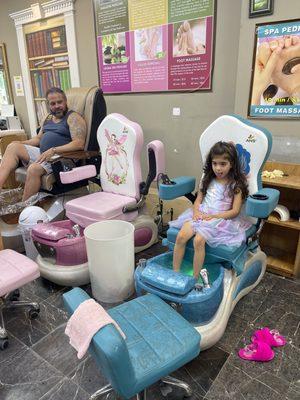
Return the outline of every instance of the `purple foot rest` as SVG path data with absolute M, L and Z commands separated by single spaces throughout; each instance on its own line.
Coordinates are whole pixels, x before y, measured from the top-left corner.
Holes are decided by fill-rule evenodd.
M 70 266 L 79 265 L 87 262 L 87 256 L 84 235 L 82 227 L 74 228 L 74 223 L 69 220 L 64 220 L 51 223 L 41 223 L 36 225 L 32 230 L 31 234 L 35 245 L 40 255 L 44 258 L 51 259 L 56 265 Z

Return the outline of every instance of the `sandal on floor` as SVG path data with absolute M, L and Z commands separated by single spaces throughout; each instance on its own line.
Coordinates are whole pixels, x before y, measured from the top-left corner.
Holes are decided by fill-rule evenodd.
M 274 352 L 268 344 L 260 341 L 254 341 L 254 342 L 250 344 L 239 350 L 238 354 L 240 358 L 250 361 L 257 361 L 264 362 L 271 361 L 274 357 Z
M 276 330 L 270 330 L 270 329 L 266 327 L 259 330 L 255 331 L 251 339 L 253 341 L 257 341 L 255 340 L 266 342 L 269 346 L 274 347 L 280 347 L 285 345 L 286 344 L 286 340 L 284 336 L 280 335 L 280 333 Z

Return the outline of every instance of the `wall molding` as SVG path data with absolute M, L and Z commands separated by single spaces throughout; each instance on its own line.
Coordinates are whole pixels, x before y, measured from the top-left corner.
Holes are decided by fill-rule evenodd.
M 28 8 L 8 15 L 13 19 L 16 29 L 22 74 L 28 115 L 31 135 L 31 137 L 36 136 L 36 130 L 38 125 L 36 115 L 33 92 L 31 82 L 27 51 L 26 40 L 24 29 L 24 25 L 57 16 L 63 15 L 66 29 L 66 36 L 68 49 L 70 76 L 72 87 L 80 87 L 79 66 L 76 42 L 75 21 L 75 8 L 74 4 L 76 0 L 52 0 L 41 4 L 37 3 L 33 4 Z

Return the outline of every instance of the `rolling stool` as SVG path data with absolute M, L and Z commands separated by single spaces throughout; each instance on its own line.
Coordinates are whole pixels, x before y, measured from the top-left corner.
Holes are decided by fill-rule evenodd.
M 8 249 L 0 251 L 0 349 L 3 350 L 7 348 L 9 343 L 7 333 L 4 326 L 3 309 L 5 308 L 24 307 L 28 307 L 28 314 L 29 318 L 34 319 L 38 316 L 40 309 L 38 303 L 25 301 L 18 301 L 20 294 L 18 289 L 24 285 L 34 280 L 40 276 L 38 265 L 33 261 L 23 255 L 13 250 Z

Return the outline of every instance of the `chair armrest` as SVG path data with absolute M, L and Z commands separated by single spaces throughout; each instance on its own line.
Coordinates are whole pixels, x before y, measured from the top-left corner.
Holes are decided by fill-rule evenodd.
M 246 214 L 253 217 L 258 218 L 267 218 L 270 214 L 275 208 L 278 203 L 280 193 L 278 190 L 269 188 L 263 188 L 254 194 L 248 197 L 246 201 Z
M 107 379 L 111 378 L 111 382 L 114 388 L 118 390 L 119 380 L 121 385 L 125 385 L 129 382 L 135 382 L 135 375 L 129 355 L 127 346 L 125 341 L 117 330 L 113 325 L 109 324 L 98 331 L 93 338 L 90 347 L 92 354 L 97 361 L 101 361 L 102 371 L 104 375 Z M 90 299 L 89 295 L 84 291 L 77 287 L 63 294 L 64 306 L 71 316 L 83 301 Z M 119 377 L 119 379 L 115 380 L 115 376 Z M 122 330 L 121 323 L 120 326 Z
M 80 288 L 76 287 L 67 292 L 63 294 L 63 300 L 64 306 L 67 311 L 70 315 L 72 315 L 82 302 L 90 299 L 90 297 L 85 291 Z
M 99 155 L 99 151 L 85 151 L 81 150 L 83 151 L 66 152 L 62 154 L 57 154 L 52 157 L 51 158 L 49 162 L 54 162 L 62 158 L 79 160 L 82 159 L 88 159 L 95 156 Z
M 68 184 L 80 181 L 86 179 L 94 177 L 98 174 L 97 173 L 95 165 L 87 165 L 83 166 L 74 168 L 70 171 L 61 171 L 59 174 L 61 183 L 66 184 Z
M 170 200 L 174 199 L 178 197 L 184 196 L 187 194 L 192 193 L 195 188 L 195 184 L 196 180 L 194 177 L 182 176 L 184 177 L 180 177 L 174 178 L 171 182 L 171 184 L 167 184 L 161 183 L 159 185 L 159 197 L 163 200 Z

